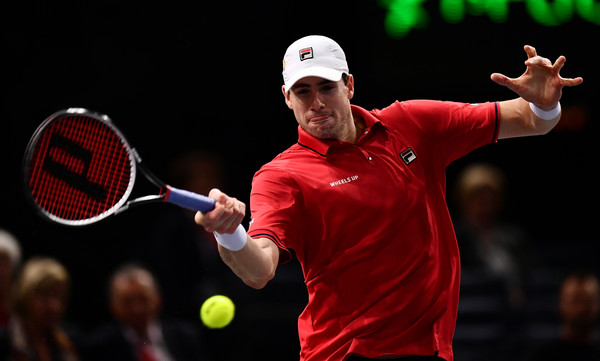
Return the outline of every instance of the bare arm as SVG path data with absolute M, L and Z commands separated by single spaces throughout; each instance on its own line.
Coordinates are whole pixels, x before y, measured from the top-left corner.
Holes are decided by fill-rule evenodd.
M 546 134 L 557 124 L 560 118 L 560 114 L 552 119 L 545 120 L 538 117 L 532 112 L 529 103 L 533 104 L 542 110 L 549 110 L 555 108 L 559 103 L 563 86 L 573 86 L 581 84 L 583 80 L 581 77 L 571 79 L 561 77 L 559 73 L 566 61 L 564 56 L 559 57 L 553 65 L 547 58 L 539 57 L 534 47 L 527 46 L 523 47 L 529 58 L 524 62 L 528 69 L 519 77 L 513 79 L 501 74 L 495 73 L 491 75 L 491 79 L 497 83 L 505 86 L 517 93 L 521 98 L 500 102 L 500 125 L 499 138 L 506 138 Z
M 553 119 L 549 120 L 539 119 L 532 111 L 528 102 L 522 98 L 518 98 L 510 100 L 499 102 L 500 110 L 500 125 L 498 139 L 529 136 L 546 134 L 556 126 L 560 119 L 560 114 Z
M 248 236 L 246 246 L 239 251 L 231 251 L 219 245 L 219 252 L 223 260 L 244 283 L 251 287 L 258 289 L 262 288 L 274 277 L 279 258 L 279 249 L 274 242 L 267 238 L 263 238 L 253 239 Z
M 254 239 L 245 234 L 246 239 L 244 247 L 234 252 L 219 244 L 219 252 L 224 262 L 249 286 L 255 288 L 262 288 L 274 277 L 279 258 L 279 249 L 272 241 L 267 238 Z M 235 232 L 245 215 L 246 207 L 244 203 L 223 193 L 217 189 L 213 189 L 208 196 L 214 198 L 217 202 L 213 211 L 205 213 L 198 212 L 195 217 L 196 223 L 202 226 L 209 232 L 217 232 L 223 234 L 231 234 Z

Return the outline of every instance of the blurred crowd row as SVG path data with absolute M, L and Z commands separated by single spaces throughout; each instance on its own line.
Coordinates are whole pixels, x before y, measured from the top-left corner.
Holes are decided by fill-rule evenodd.
M 22 261 L 20 241 L 8 231 L 0 229 L 0 360 L 29 361 L 147 361 L 228 360 L 242 356 L 247 360 L 297 360 L 298 336 L 277 327 L 284 323 L 287 331 L 295 328 L 295 320 L 306 301 L 300 270 L 294 263 L 280 267 L 277 276 L 264 291 L 251 290 L 239 283 L 233 296 L 241 313 L 232 332 L 209 331 L 187 314 L 165 310 L 164 298 L 178 298 L 183 305 L 195 288 L 202 287 L 205 296 L 210 295 L 211 284 L 192 284 L 171 260 L 151 266 L 131 261 L 120 265 L 108 277 L 107 305 L 111 318 L 83 332 L 73 324 L 78 320 L 64 320 L 72 284 L 69 270 L 56 257 L 32 256 Z M 598 320 L 600 312 L 600 287 L 596 272 L 597 246 L 585 249 L 585 244 L 569 245 L 572 252 L 587 253 L 591 263 L 565 262 L 567 245 L 557 248 L 550 244 L 534 244 L 521 226 L 502 218 L 507 180 L 500 168 L 487 164 L 471 164 L 459 173 L 451 198 L 456 205 L 454 221 L 461 252 L 462 272 L 461 296 L 454 346 L 457 361 L 494 360 L 600 360 L 600 345 L 598 341 Z M 211 179 L 207 164 L 199 165 L 198 176 L 187 176 L 183 187 L 205 193 L 210 185 L 195 183 L 190 180 Z M 203 252 L 214 262 L 218 262 L 218 256 L 206 234 L 198 234 L 192 240 L 214 249 Z M 165 257 L 172 243 L 167 240 L 164 249 L 150 243 L 140 252 L 150 253 L 157 258 Z M 166 226 L 182 229 L 174 218 Z M 177 248 L 181 258 L 186 251 L 179 242 Z M 188 172 L 196 168 L 185 162 L 182 166 Z M 198 306 L 200 296 L 189 302 Z M 172 272 L 172 282 L 164 274 Z M 177 234 L 170 229 L 163 234 Z M 214 170 L 211 177 L 219 177 Z M 257 352 L 262 347 L 267 351 Z

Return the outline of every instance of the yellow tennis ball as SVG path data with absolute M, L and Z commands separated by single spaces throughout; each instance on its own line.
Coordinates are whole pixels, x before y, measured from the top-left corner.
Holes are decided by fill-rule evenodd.
M 208 328 L 217 329 L 225 327 L 233 320 L 235 312 L 235 306 L 231 299 L 226 296 L 220 295 L 216 295 L 207 299 L 202 305 L 200 311 L 200 317 L 202 321 Z

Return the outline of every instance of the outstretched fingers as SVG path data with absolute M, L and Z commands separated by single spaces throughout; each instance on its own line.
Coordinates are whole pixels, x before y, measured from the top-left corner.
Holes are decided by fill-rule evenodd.
M 537 56 L 537 52 L 535 48 L 531 46 L 525 44 L 524 49 L 528 56 L 528 58 L 532 58 L 536 56 Z
M 580 84 L 584 81 L 581 77 L 569 79 L 570 78 L 562 78 L 559 73 L 562 69 L 566 60 L 564 56 L 561 56 L 553 63 L 548 59 L 538 55 L 536 49 L 530 45 L 525 45 L 524 49 L 528 57 L 525 62 L 526 68 L 525 72 L 520 76 L 516 78 L 511 78 L 499 73 L 493 73 L 490 79 L 500 85 L 505 86 L 516 93 L 522 98 L 528 101 L 532 101 L 538 106 L 542 108 L 554 106 L 560 99 L 562 86 L 575 86 Z
M 583 82 L 583 78 L 582 77 L 579 77 L 575 78 L 561 78 L 563 86 L 575 86 L 580 84 Z
M 491 75 L 491 79 L 498 84 L 506 86 L 507 85 L 513 81 L 514 80 L 502 74 L 498 73 L 494 73 L 492 74 Z
M 558 73 L 563 67 L 566 61 L 566 59 L 564 56 L 560 56 L 555 62 L 552 67 L 554 71 Z
M 581 84 L 583 81 L 582 77 L 572 78 L 563 78 L 559 75 L 561 82 L 562 86 L 575 86 Z M 556 61 L 552 67 L 553 71 L 558 75 L 560 71 L 563 67 L 566 61 L 566 59 L 564 56 L 560 56 Z
M 516 92 L 519 90 L 519 83 L 518 85 L 519 80 L 517 79 L 511 78 L 499 73 L 493 73 L 491 76 L 492 81 L 493 81 L 500 85 L 504 86 L 513 91 Z

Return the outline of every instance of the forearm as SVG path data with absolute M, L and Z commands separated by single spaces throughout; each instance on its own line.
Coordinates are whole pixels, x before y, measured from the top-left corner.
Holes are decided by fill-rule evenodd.
M 253 239 L 246 235 L 247 239 L 246 245 L 238 251 L 232 251 L 220 245 L 219 246 L 219 252 L 223 260 L 244 283 L 251 287 L 258 289 L 262 288 L 274 277 L 279 258 L 279 251 L 276 245 L 270 240 L 266 238 Z
M 560 119 L 560 113 L 555 117 L 548 120 L 542 119 L 535 115 L 527 101 L 521 98 L 517 98 L 511 100 L 500 102 L 500 122 L 499 139 L 537 135 L 545 134 L 554 128 Z

